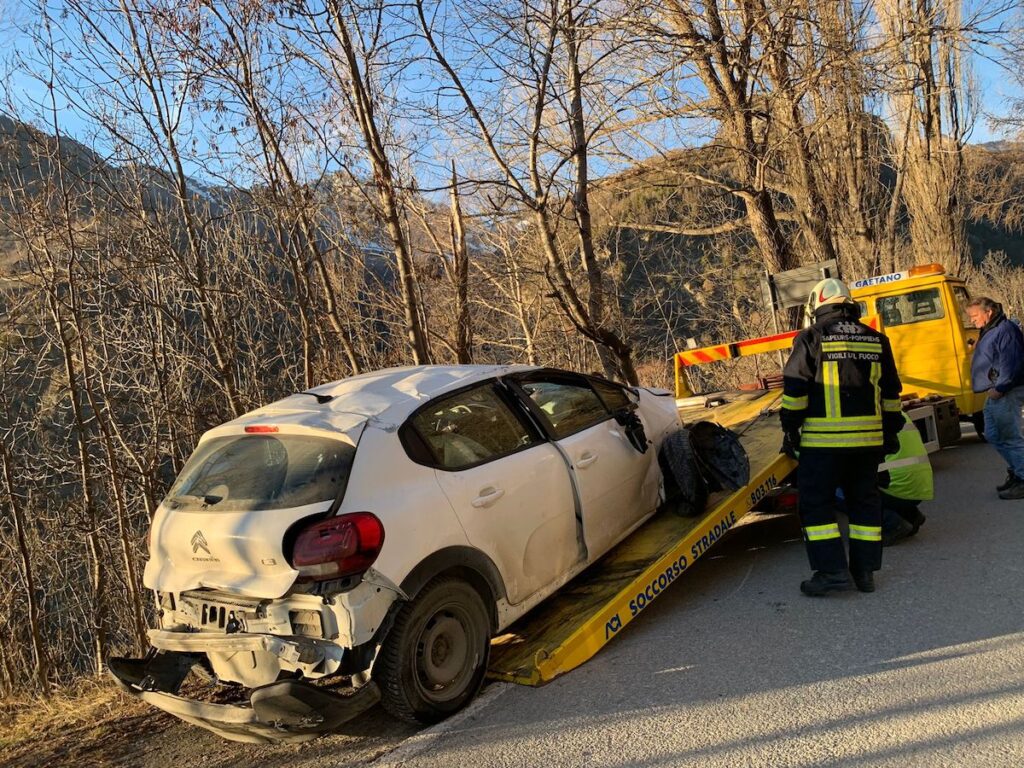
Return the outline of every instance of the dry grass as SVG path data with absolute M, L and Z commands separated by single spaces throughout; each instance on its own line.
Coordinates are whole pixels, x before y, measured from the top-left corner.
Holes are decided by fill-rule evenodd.
M 120 692 L 113 683 L 100 679 L 91 678 L 79 681 L 48 699 L 21 697 L 0 699 L 0 767 L 58 765 L 74 762 L 81 765 L 96 765 L 108 763 L 108 750 L 117 749 L 123 737 L 129 739 L 141 729 L 151 733 L 167 729 L 173 719 Z
M 251 745 L 228 742 L 205 730 L 180 721 L 143 702 L 120 692 L 112 682 L 92 678 L 78 682 L 47 700 L 34 700 L 27 697 L 0 699 L 0 768 L 166 768 L 170 766 L 189 768 L 312 768 L 325 765 L 362 766 L 385 754 L 421 728 L 388 718 L 376 707 L 341 727 L 338 733 L 313 742 Z M 210 692 L 207 683 L 186 685 L 181 693 L 191 699 Z M 222 691 L 215 699 L 225 698 Z

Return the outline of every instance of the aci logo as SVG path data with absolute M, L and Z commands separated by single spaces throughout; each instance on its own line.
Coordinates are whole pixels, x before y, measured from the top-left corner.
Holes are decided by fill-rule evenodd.
M 606 623 L 605 632 L 606 640 L 619 631 L 622 627 L 622 622 L 618 612 Z
M 197 530 L 191 538 L 191 543 L 194 555 L 201 549 L 210 557 L 212 554 L 208 547 L 208 543 L 201 530 Z

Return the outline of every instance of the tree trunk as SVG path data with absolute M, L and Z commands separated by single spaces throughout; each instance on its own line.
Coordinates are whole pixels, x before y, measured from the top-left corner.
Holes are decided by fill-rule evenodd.
M 29 634 L 34 668 L 33 672 L 36 686 L 43 696 L 49 697 L 50 662 L 42 636 L 40 616 L 41 611 L 37 594 L 31 554 L 25 530 L 25 517 L 20 498 L 15 491 L 16 485 L 13 467 L 13 458 L 5 441 L 0 440 L 0 452 L 7 502 L 11 510 L 14 521 L 17 548 L 21 566 L 21 572 L 28 611 Z
M 453 269 L 456 302 L 455 311 L 455 346 L 458 364 L 472 364 L 472 334 L 471 317 L 469 309 L 468 292 L 469 259 L 454 160 L 452 166 L 451 209 L 451 233 Z
M 398 271 L 408 344 L 416 365 L 430 364 L 431 360 L 428 338 L 422 322 L 423 315 L 419 302 L 413 258 L 402 222 L 398 193 L 391 164 L 378 126 L 368 78 L 360 66 L 356 50 L 340 0 L 329 0 L 328 9 L 349 80 L 348 89 L 370 164 L 386 230 L 391 241 Z

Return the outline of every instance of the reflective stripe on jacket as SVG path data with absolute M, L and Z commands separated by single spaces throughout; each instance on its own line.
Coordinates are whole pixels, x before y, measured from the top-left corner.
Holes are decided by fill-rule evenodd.
M 909 418 L 905 416 L 906 423 L 899 434 L 900 450 L 896 453 L 888 455 L 879 467 L 879 473 L 888 473 L 889 482 L 887 486 L 880 482 L 880 489 L 885 493 L 896 498 L 915 501 L 930 500 L 934 498 L 933 472 L 924 443 L 917 428 Z
M 801 429 L 800 449 L 872 449 L 882 447 L 885 433 L 895 434 L 902 426 L 903 418 L 899 396 L 901 386 L 888 340 L 884 335 L 857 321 L 857 306 L 840 304 L 821 307 L 815 312 L 816 322 L 797 335 L 784 371 L 784 386 L 781 416 L 783 428 L 788 431 Z

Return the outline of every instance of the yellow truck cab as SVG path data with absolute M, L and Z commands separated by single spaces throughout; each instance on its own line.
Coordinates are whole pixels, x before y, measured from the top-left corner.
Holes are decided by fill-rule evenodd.
M 948 275 L 940 264 L 927 264 L 890 274 L 855 280 L 850 283 L 851 293 L 861 306 L 862 316 L 877 315 L 882 329 L 890 340 L 903 388 L 903 398 L 927 398 L 934 395 L 953 398 L 960 413 L 977 421 L 984 405 L 984 394 L 973 394 L 971 386 L 971 358 L 979 333 L 970 323 L 965 310 L 969 296 L 964 280 Z
M 970 324 L 966 311 L 969 295 L 963 279 L 948 275 L 939 263 L 912 267 L 904 271 L 854 280 L 848 283 L 853 297 L 860 304 L 863 321 L 884 332 L 890 340 L 902 385 L 901 395 L 905 408 L 926 407 L 933 412 L 937 445 L 948 445 L 960 439 L 960 418 L 970 420 L 981 434 L 985 395 L 972 393 L 970 372 L 973 352 L 980 333 Z M 798 330 L 791 330 L 769 336 L 682 350 L 674 356 L 676 398 L 681 408 L 694 394 L 686 372 L 689 367 L 744 356 L 789 349 Z M 804 312 L 805 321 L 810 322 L 809 305 Z

